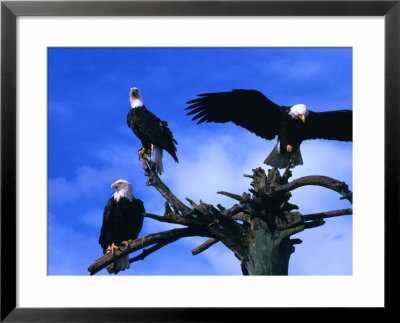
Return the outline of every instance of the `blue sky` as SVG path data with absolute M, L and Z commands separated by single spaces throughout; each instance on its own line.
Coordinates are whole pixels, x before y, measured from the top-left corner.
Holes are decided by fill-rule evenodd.
M 348 48 L 48 48 L 48 275 L 88 275 L 87 267 L 102 254 L 98 241 L 104 206 L 113 191 L 109 185 L 121 177 L 132 182 L 135 197 L 142 199 L 148 213 L 162 214 L 164 200 L 154 188 L 145 186 L 146 178 L 137 157 L 140 142 L 126 125 L 126 116 L 129 110 L 129 91 L 134 85 L 141 90 L 145 105 L 161 119 L 167 121 L 178 142 L 177 154 L 180 161 L 177 165 L 168 154 L 164 154 L 164 173 L 161 178 L 182 201 L 186 196 L 195 201 L 232 206 L 235 201 L 215 193 L 221 190 L 241 194 L 249 189 L 250 180 L 241 175 L 251 173 L 251 169 L 260 166 L 267 169 L 263 161 L 275 145 L 275 141 L 266 141 L 232 124 L 206 124 L 198 125 L 185 115 L 186 102 L 200 93 L 226 91 L 238 88 L 259 90 L 276 103 L 284 105 L 304 103 L 313 111 L 352 109 L 352 50 Z M 326 219 L 325 225 L 302 232 L 294 236 L 303 240 L 291 257 L 289 268 L 289 275 L 352 275 L 352 215 Z M 190 251 L 206 239 L 195 237 L 182 239 L 135 263 L 122 275 L 241 275 L 239 263 L 230 250 L 220 243 L 194 257 Z M 344 181 L 352 188 L 352 143 L 319 140 L 303 142 L 302 147 L 304 165 L 294 168 L 292 179 L 308 175 L 325 175 Z M 323 188 L 305 187 L 294 191 L 291 203 L 298 204 L 300 213 L 305 214 L 351 207 L 349 201 L 339 200 L 339 194 Z M 145 218 L 141 236 L 170 229 L 172 225 Z M 104 270 L 98 274 L 108 274 Z

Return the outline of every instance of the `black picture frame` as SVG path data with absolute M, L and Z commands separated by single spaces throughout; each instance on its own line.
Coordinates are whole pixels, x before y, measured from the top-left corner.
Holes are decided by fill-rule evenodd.
M 385 180 L 385 309 L 395 308 L 395 296 L 391 296 L 390 289 L 399 285 L 398 273 L 394 273 L 395 267 L 393 257 L 399 253 L 395 237 L 399 232 L 399 133 L 398 129 L 400 102 L 400 0 L 392 1 L 272 1 L 261 1 L 61 1 L 1 1 L 1 8 L 1 321 L 10 322 L 85 322 L 89 321 L 104 322 L 123 322 L 132 321 L 139 322 L 234 321 L 238 316 L 237 311 L 247 311 L 243 309 L 216 308 L 212 309 L 178 308 L 131 308 L 127 309 L 107 308 L 16 308 L 16 241 L 16 132 L 16 19 L 20 16 L 383 16 L 385 20 Z M 260 315 L 254 308 L 252 315 Z

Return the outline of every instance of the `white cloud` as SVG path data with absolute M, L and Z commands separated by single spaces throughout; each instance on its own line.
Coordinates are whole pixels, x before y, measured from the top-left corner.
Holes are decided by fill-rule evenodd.
M 215 193 L 221 190 L 241 194 L 250 188 L 250 179 L 241 175 L 251 173 L 253 168 L 261 166 L 268 169 L 262 162 L 276 144 L 256 137 L 252 134 L 245 131 L 236 136 L 228 133 L 215 135 L 211 137 L 188 137 L 180 139 L 179 152 L 180 163 L 176 165 L 167 153 L 164 158 L 165 172 L 161 178 L 176 196 L 187 204 L 184 198 L 188 197 L 197 202 L 201 199 L 206 203 L 215 204 L 220 203 L 226 207 L 231 207 L 237 201 Z M 164 199 L 154 188 L 145 186 L 145 178 L 139 161 L 131 161 L 132 148 L 117 146 L 101 149 L 99 155 L 104 164 L 101 169 L 85 166 L 79 167 L 72 179 L 54 178 L 49 180 L 50 196 L 53 202 L 63 203 L 75 200 L 79 196 L 90 196 L 95 193 L 102 192 L 116 179 L 128 174 L 138 174 L 131 179 L 136 182 L 134 189 L 144 201 L 147 212 L 163 215 L 164 209 Z M 328 225 L 301 233 L 304 240 L 303 244 L 297 246 L 290 265 L 295 274 L 309 274 L 311 268 L 325 268 L 311 273 L 348 273 L 349 251 L 348 245 L 351 241 L 351 221 L 342 223 L 344 227 Z M 190 257 L 192 249 L 202 243 L 203 238 L 185 238 L 175 243 L 167 249 L 151 256 L 152 262 L 136 265 L 135 274 L 161 274 L 173 274 L 172 263 L 176 257 L 184 259 L 188 264 L 181 264 L 178 272 L 193 272 L 241 275 L 240 264 L 231 251 L 220 243 L 212 247 L 194 258 Z M 96 258 L 101 254 L 96 235 L 101 224 L 103 203 L 101 207 L 88 210 L 80 217 L 80 222 L 93 229 L 94 236 L 88 237 L 71 229 L 51 226 L 49 233 L 52 243 L 50 250 L 53 258 L 51 273 L 86 274 L 85 270 L 81 271 L 77 270 Z M 351 183 L 352 169 L 352 155 L 350 149 L 344 150 L 329 141 L 310 141 L 302 144 L 302 152 L 305 165 L 294 168 L 292 179 L 307 175 L 324 175 Z M 298 205 L 303 214 L 330 210 L 342 207 L 349 207 L 348 202 L 339 200 L 339 194 L 323 188 L 308 187 L 295 190 L 291 202 Z M 168 230 L 177 226 L 146 219 L 141 235 Z M 61 252 L 65 255 L 61 259 L 57 259 L 62 250 L 57 246 L 62 243 L 60 239 L 67 239 L 69 244 L 80 248 L 87 254 L 86 261 L 76 258 L 76 248 L 69 247 Z M 175 250 L 169 257 L 163 253 L 169 250 Z M 157 263 L 157 268 L 148 269 L 153 263 Z M 200 261 L 204 267 L 194 269 Z M 334 218 L 328 220 L 331 225 L 338 219 Z M 339 251 L 335 247 L 344 249 Z
M 180 140 L 185 151 L 178 168 L 168 168 L 168 172 L 164 178 L 165 182 L 179 198 L 188 197 L 198 202 L 201 198 L 204 202 L 214 204 L 220 203 L 227 207 L 231 207 L 236 201 L 215 193 L 220 190 L 224 190 L 234 193 L 240 194 L 250 188 L 250 179 L 241 177 L 245 173 L 249 174 L 253 168 L 260 166 L 267 168 L 262 162 L 273 147 L 275 143 L 266 144 L 265 141 L 247 137 L 235 137 L 225 134 L 209 138 Z M 352 229 L 351 220 L 345 220 L 334 218 L 322 227 L 308 230 L 298 235 L 305 241 L 297 247 L 296 254 L 291 262 L 291 268 L 294 268 L 295 274 L 349 274 L 351 266 L 351 253 Z M 304 165 L 294 168 L 291 180 L 308 175 L 324 175 L 347 183 L 351 190 L 352 184 L 352 158 L 351 143 L 344 149 L 333 142 L 320 140 L 302 143 L 302 150 Z M 309 186 L 294 190 L 291 202 L 298 205 L 302 214 L 351 207 L 350 203 L 346 200 L 340 200 L 340 194 L 325 188 L 314 186 Z M 215 246 L 204 252 L 204 256 L 217 273 L 237 273 L 240 268 L 239 263 L 231 251 L 226 248 L 220 249 Z M 190 248 L 194 248 L 198 240 L 189 238 Z M 309 259 L 311 253 L 313 260 Z
M 216 135 L 212 137 L 194 138 L 186 138 L 181 141 L 181 146 L 180 162 L 178 166 L 171 163 L 166 167 L 167 171 L 161 178 L 183 202 L 186 196 L 197 203 L 201 199 L 206 203 L 215 204 L 220 203 L 226 207 L 231 207 L 236 201 L 216 193 L 218 191 L 227 191 L 232 193 L 241 194 L 249 190 L 251 179 L 243 177 L 243 174 L 251 174 L 254 168 L 261 167 L 266 171 L 269 167 L 262 163 L 275 145 L 274 141 L 267 142 L 250 134 L 236 137 L 228 134 Z M 352 154 L 351 149 L 344 149 L 329 141 L 307 141 L 303 143 L 301 148 L 304 164 L 293 169 L 293 174 L 291 180 L 308 175 L 324 175 L 347 183 L 351 190 L 352 184 Z M 340 198 L 339 194 L 324 188 L 316 187 L 308 187 L 295 190 L 294 195 L 300 195 L 302 200 L 307 202 L 316 196 L 299 193 L 307 189 L 318 190 L 317 198 L 320 194 L 334 194 L 336 201 Z M 170 163 L 169 158 L 165 162 Z
M 242 275 L 240 264 L 240 261 L 234 256 L 233 252 L 220 242 L 219 242 L 205 251 L 195 256 L 196 257 L 201 257 L 208 262 L 209 266 L 211 267 L 210 270 L 213 274 L 222 275 Z M 197 247 L 206 241 L 209 238 L 190 237 L 183 240 L 185 244 L 188 248 L 190 250 Z
M 90 210 L 86 212 L 79 218 L 80 222 L 92 228 L 97 230 L 99 233 L 101 227 L 103 215 L 103 209 L 97 208 L 96 209 Z
M 88 236 L 74 229 L 63 226 L 55 220 L 56 216 L 53 215 L 49 220 L 48 231 L 49 238 L 48 251 L 48 275 L 88 275 L 87 267 L 91 264 L 90 263 L 102 255 L 102 251 L 98 243 L 98 237 L 94 236 Z
M 297 61 L 285 59 L 277 60 L 272 62 L 266 66 L 266 71 L 275 73 L 279 73 L 280 76 L 288 79 L 305 80 L 309 79 L 315 76 L 323 71 L 324 66 L 321 62 L 313 60 L 312 61 L 302 60 Z M 284 73 L 281 72 L 284 71 Z
M 182 200 L 187 197 L 198 203 L 200 199 L 206 203 L 215 204 L 220 203 L 225 206 L 231 206 L 234 200 L 215 193 L 218 191 L 228 191 L 234 193 L 241 194 L 249 188 L 250 179 L 242 176 L 251 173 L 251 169 L 262 164 L 263 161 L 271 148 L 263 141 L 251 134 L 237 138 L 228 134 L 224 134 L 205 138 L 186 138 L 181 141 L 181 150 L 179 167 L 169 167 L 163 179 L 175 194 Z M 253 137 L 250 141 L 248 137 Z
M 97 193 L 106 186 L 106 184 L 112 183 L 109 178 L 110 178 L 109 170 L 100 170 L 87 166 L 81 166 L 75 170 L 75 176 L 70 180 L 63 177 L 49 178 L 49 196 L 50 202 L 54 202 L 63 204 L 64 203 L 70 202 L 80 197 L 85 197 L 93 195 Z
M 327 176 L 340 181 L 344 181 L 348 185 L 350 190 L 352 190 L 352 153 L 351 149 L 344 149 L 339 147 L 332 142 L 326 141 L 309 141 L 303 143 L 301 149 L 303 157 L 304 165 L 293 169 L 292 180 L 303 176 L 314 175 L 320 175 Z M 299 206 L 300 210 L 303 214 L 313 212 L 330 211 L 326 208 L 347 208 L 352 206 L 347 200 L 340 200 L 341 195 L 329 189 L 317 186 L 307 186 L 294 190 L 292 194 L 291 202 Z M 351 148 L 351 142 L 347 145 Z
M 100 193 L 109 192 L 111 197 L 112 192 L 110 185 L 119 178 L 124 178 L 132 183 L 134 194 L 136 190 L 136 185 L 143 177 L 143 172 L 141 168 L 141 164 L 135 155 L 134 148 L 124 145 L 116 144 L 106 148 L 102 148 L 97 151 L 96 157 L 102 164 L 102 168 L 96 168 L 85 165 L 76 168 L 74 176 L 70 178 L 62 177 L 63 176 L 49 178 L 49 199 L 50 203 L 63 204 L 74 201 L 79 198 L 93 197 Z
M 338 217 L 336 218 L 326 219 L 326 223 L 323 226 L 303 231 L 293 237 L 302 239 L 302 243 L 295 246 L 295 253 L 291 255 L 289 270 L 289 275 L 352 275 L 352 231 L 351 218 L 347 217 Z M 310 272 L 310 267 L 313 270 Z

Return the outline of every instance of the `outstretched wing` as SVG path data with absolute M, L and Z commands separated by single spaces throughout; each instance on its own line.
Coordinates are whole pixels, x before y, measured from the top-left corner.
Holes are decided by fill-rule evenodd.
M 205 122 L 225 123 L 230 121 L 248 130 L 265 139 L 272 139 L 278 134 L 282 118 L 283 108 L 277 105 L 268 99 L 260 92 L 256 90 L 244 90 L 240 89 L 229 92 L 223 92 L 199 94 L 199 98 L 187 102 L 190 106 L 185 109 L 190 110 L 186 115 L 194 115 L 193 120 L 199 119 L 198 124 Z
M 322 112 L 318 113 L 310 111 L 308 116 L 306 120 L 305 126 L 304 139 L 326 139 L 344 141 L 352 141 L 352 110 L 338 110 L 336 111 Z

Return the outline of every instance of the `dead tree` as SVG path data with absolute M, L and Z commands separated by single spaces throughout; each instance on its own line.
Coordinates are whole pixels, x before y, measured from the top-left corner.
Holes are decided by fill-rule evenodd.
M 306 185 L 317 185 L 336 191 L 341 195 L 341 199 L 348 199 L 352 204 L 352 193 L 345 183 L 325 176 L 306 176 L 289 182 L 292 173 L 288 167 L 281 175 L 278 169 L 274 168 L 268 170 L 268 174 L 261 168 L 253 169 L 253 175 L 242 175 L 252 179 L 250 193 L 245 192 L 241 195 L 222 191 L 216 193 L 227 196 L 237 201 L 231 208 L 226 209 L 219 204 L 215 206 L 202 201 L 196 202 L 186 197 L 190 207 L 178 199 L 163 182 L 154 170 L 153 163 L 148 159 L 142 159 L 143 166 L 147 179 L 146 185 L 155 187 L 165 199 L 165 210 L 163 215 L 147 214 L 145 216 L 159 221 L 182 225 L 185 227 L 147 235 L 132 241 L 125 247 L 121 247 L 112 254 L 105 254 L 87 268 L 92 276 L 120 257 L 138 250 L 143 250 L 140 254 L 130 259 L 131 263 L 145 258 L 159 249 L 182 238 L 192 236 L 209 237 L 204 243 L 192 250 L 192 254 L 196 255 L 206 250 L 219 241 L 229 248 L 240 261 L 243 275 L 287 275 L 290 256 L 294 251 L 294 245 L 303 242 L 299 239 L 292 239 L 291 236 L 304 230 L 323 225 L 325 218 L 352 214 L 352 209 L 342 209 L 313 214 L 302 215 L 295 210 L 299 207 L 290 203 L 291 191 Z

